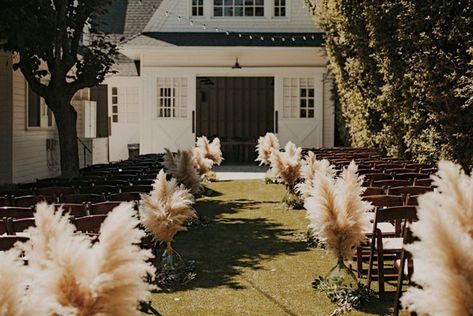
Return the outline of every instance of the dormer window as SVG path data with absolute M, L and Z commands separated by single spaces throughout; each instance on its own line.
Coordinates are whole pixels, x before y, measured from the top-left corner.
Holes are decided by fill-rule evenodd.
M 204 0 L 192 0 L 192 16 L 197 17 L 205 16 L 204 15 Z
M 286 0 L 274 0 L 274 16 L 277 17 L 285 17 L 286 15 Z
M 214 0 L 214 16 L 219 17 L 264 17 L 264 0 Z

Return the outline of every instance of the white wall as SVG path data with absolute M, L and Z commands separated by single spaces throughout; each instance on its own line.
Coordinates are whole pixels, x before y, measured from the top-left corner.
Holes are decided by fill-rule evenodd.
M 128 144 L 140 143 L 141 93 L 141 84 L 140 77 L 128 77 L 114 76 L 106 79 L 104 83 L 108 85 L 108 112 L 111 124 L 111 135 L 109 138 L 109 157 L 110 161 L 115 161 L 128 159 Z M 112 87 L 117 87 L 119 92 L 118 117 L 119 121 L 115 124 L 111 119 L 113 115 L 112 110 Z M 129 93 L 137 94 L 137 102 L 130 102 L 136 98 Z
M 192 19 L 201 23 L 208 25 L 207 30 L 213 31 L 216 27 L 225 29 L 230 31 L 253 32 L 316 32 L 320 30 L 315 26 L 312 17 L 308 9 L 304 7 L 303 0 L 286 0 L 288 13 L 286 17 L 272 17 L 273 12 L 272 7 L 273 0 L 265 0 L 265 4 L 266 10 L 265 17 L 210 17 L 213 15 L 212 6 L 213 0 L 204 0 L 206 11 L 210 13 L 205 17 L 192 17 Z M 178 20 L 177 16 L 190 18 L 190 6 L 191 0 L 164 0 L 160 7 L 148 24 L 144 31 L 153 32 L 179 32 L 183 31 L 188 32 L 203 32 L 202 26 L 192 25 L 185 19 Z M 165 14 L 166 11 L 173 13 L 166 17 Z
M 26 128 L 26 109 L 27 103 L 25 79 L 18 70 L 13 73 L 13 107 L 12 168 L 12 182 L 26 182 L 33 181 L 37 178 L 45 178 L 59 175 L 60 163 L 57 152 L 53 153 L 47 151 L 46 146 L 46 139 L 51 138 L 57 138 L 57 134 L 55 128 Z

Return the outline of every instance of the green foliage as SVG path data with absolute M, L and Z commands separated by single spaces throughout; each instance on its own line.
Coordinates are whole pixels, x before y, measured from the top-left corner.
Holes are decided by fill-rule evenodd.
M 368 302 L 374 298 L 374 294 L 364 285 L 360 284 L 356 287 L 345 286 L 338 282 L 326 279 L 320 276 L 312 282 L 314 288 L 319 291 L 325 292 L 330 301 L 338 306 L 330 315 L 340 315 L 349 312 L 354 309 L 360 309 L 362 305 Z
M 366 146 L 378 148 L 381 152 L 431 164 L 442 158 L 457 160 L 467 171 L 471 168 L 473 157 L 473 83 L 472 57 L 473 37 L 469 31 L 473 26 L 473 7 L 468 0 L 452 1 L 434 0 L 427 3 L 414 1 L 363 0 L 359 1 L 341 0 L 316 0 L 312 8 L 318 24 L 326 35 L 326 45 L 330 69 L 335 79 L 338 96 L 350 141 L 352 146 Z
M 111 68 L 118 53 L 117 46 L 104 34 L 96 32 L 94 22 L 97 17 L 105 13 L 112 0 L 1 0 L 0 5 L 0 49 L 12 52 L 14 57 L 13 68 L 21 71 L 33 91 L 44 99 L 54 115 L 57 124 L 61 154 L 61 165 L 62 175 L 66 177 L 73 177 L 78 175 L 79 171 L 76 124 L 77 114 L 71 104 L 72 97 L 79 90 L 100 84 L 108 73 L 112 73 Z M 89 30 L 85 35 L 84 30 Z

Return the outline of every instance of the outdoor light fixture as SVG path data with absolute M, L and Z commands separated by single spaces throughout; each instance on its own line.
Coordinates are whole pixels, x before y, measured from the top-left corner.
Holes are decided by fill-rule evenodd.
M 238 58 L 237 56 L 235 63 L 232 67 L 232 69 L 240 69 L 242 68 L 239 63 Z

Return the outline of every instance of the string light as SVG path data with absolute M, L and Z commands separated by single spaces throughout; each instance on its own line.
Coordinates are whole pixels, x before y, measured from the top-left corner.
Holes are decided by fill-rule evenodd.
M 178 15 L 176 15 L 169 11 L 165 11 L 166 17 L 172 16 L 177 17 L 178 22 L 182 22 L 183 18 L 190 26 L 196 26 L 200 27 L 204 30 L 207 30 L 207 25 L 203 23 Z M 255 35 L 262 41 L 266 40 L 264 36 L 260 34 L 249 34 L 237 33 L 233 31 L 227 29 L 223 29 L 216 27 L 212 27 L 217 33 L 222 32 L 228 36 L 232 34 L 238 34 L 238 38 L 243 38 L 243 35 L 247 36 L 251 41 Z M 303 39 L 305 42 L 309 36 L 313 40 L 315 40 L 315 35 L 309 35 L 295 34 L 297 35 L 289 35 L 288 40 L 291 42 L 295 43 L 298 38 Z M 276 39 L 280 39 L 282 42 L 286 42 L 286 37 L 281 35 L 274 35 L 270 37 L 272 42 L 276 42 Z M 310 6 L 310 0 L 305 0 L 306 6 L 308 1 Z

